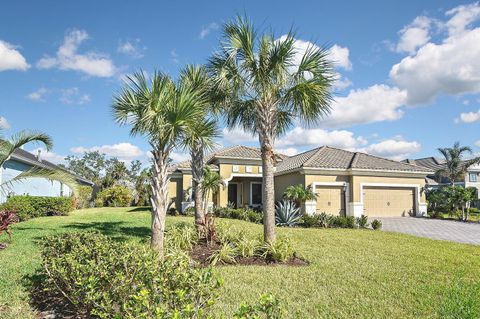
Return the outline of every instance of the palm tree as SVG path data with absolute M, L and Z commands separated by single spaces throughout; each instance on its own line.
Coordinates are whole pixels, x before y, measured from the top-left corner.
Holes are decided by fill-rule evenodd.
M 44 167 L 33 167 L 27 170 L 26 170 L 9 180 L 0 182 L 0 192 L 5 193 L 15 184 L 23 181 L 29 178 L 45 178 L 53 181 L 57 181 L 66 185 L 76 194 L 78 190 L 78 185 L 73 175 L 66 171 L 61 169 L 55 169 Z M 43 133 L 22 131 L 5 140 L 0 134 L 0 168 L 9 160 L 15 151 L 30 143 L 39 143 L 44 145 L 47 151 L 53 147 L 53 143 L 51 137 Z
M 213 149 L 215 144 L 214 140 L 219 134 L 216 120 L 212 116 L 212 103 L 210 103 L 211 82 L 204 67 L 189 65 L 182 71 L 180 76 L 182 84 L 190 87 L 198 93 L 206 102 L 202 116 L 198 118 L 187 129 L 184 141 L 184 146 L 189 150 L 191 157 L 191 163 L 194 199 L 195 205 L 195 223 L 198 231 L 201 232 L 205 224 L 205 219 L 203 186 L 205 160 L 204 162 L 205 152 Z
M 283 197 L 290 200 L 294 201 L 297 205 L 299 208 L 304 202 L 317 199 L 317 195 L 313 190 L 311 186 L 307 187 L 305 187 L 301 184 L 296 184 L 298 185 L 291 185 L 287 187 L 284 193 Z
M 209 69 L 214 79 L 214 86 L 218 101 L 225 109 L 227 124 L 230 128 L 239 127 L 258 135 L 261 149 L 263 184 L 264 240 L 272 243 L 275 239 L 274 171 L 276 160 L 274 152 L 275 139 L 293 125 L 297 119 L 308 125 L 315 123 L 329 112 L 332 98 L 330 91 L 334 78 L 327 50 L 311 45 L 304 53 L 300 53 L 295 46 L 294 34 L 290 32 L 287 36 L 276 39 L 273 34 L 267 33 L 260 36 L 248 20 L 239 16 L 237 20 L 224 26 L 224 37 L 220 49 L 209 61 Z
M 207 212 L 208 208 L 208 201 L 211 194 L 215 194 L 219 192 L 220 187 L 225 187 L 225 184 L 219 173 L 213 172 L 207 165 L 204 169 L 204 174 L 202 187 L 203 195 L 204 207 L 204 211 Z
M 469 167 L 475 164 L 480 163 L 480 157 L 476 157 L 468 160 L 463 160 L 464 154 L 472 154 L 472 148 L 465 146 L 460 146 L 460 142 L 455 142 L 452 148 L 438 148 L 438 151 L 441 153 L 445 160 L 445 167 L 436 171 L 435 175 L 440 182 L 442 178 L 447 178 L 453 187 L 455 181 L 463 180 L 463 179 Z
M 151 147 L 151 152 L 153 156 L 152 183 L 151 182 L 152 194 L 151 200 L 152 208 L 152 219 L 151 226 L 152 230 L 151 247 L 159 252 L 161 259 L 163 255 L 165 222 L 168 205 L 168 184 L 169 180 L 168 171 L 169 159 L 173 150 L 180 145 L 182 139 L 188 127 L 198 118 L 202 115 L 203 107 L 197 93 L 186 86 L 176 85 L 169 76 L 157 72 L 148 80 L 143 72 L 137 72 L 133 76 L 129 76 L 121 92 L 114 97 L 114 101 L 112 106 L 115 119 L 120 125 L 131 124 L 130 134 L 135 135 L 142 135 L 146 136 Z

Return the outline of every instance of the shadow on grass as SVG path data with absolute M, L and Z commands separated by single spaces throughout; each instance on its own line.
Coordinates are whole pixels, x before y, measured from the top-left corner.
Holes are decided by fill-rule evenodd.
M 135 207 L 128 210 L 126 211 L 131 212 L 149 212 L 151 211 L 151 207 L 147 206 L 143 207 Z
M 102 234 L 110 237 L 115 240 L 124 241 L 130 238 L 135 237 L 146 241 L 151 231 L 149 227 L 141 227 L 123 226 L 127 223 L 121 222 L 92 222 L 90 223 L 75 223 L 63 226 L 65 228 L 76 231 L 96 231 Z

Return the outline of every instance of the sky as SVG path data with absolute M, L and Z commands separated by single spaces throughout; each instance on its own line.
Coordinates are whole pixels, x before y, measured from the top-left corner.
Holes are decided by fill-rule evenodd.
M 25 129 L 45 132 L 54 138 L 54 148 L 50 152 L 42 151 L 43 158 L 59 163 L 68 155 L 81 156 L 84 151 L 97 150 L 126 161 L 137 159 L 147 162 L 149 147 L 144 138 L 130 136 L 128 127 L 116 125 L 111 110 L 112 97 L 119 91 L 126 76 L 141 69 L 150 74 L 155 70 L 166 72 L 175 78 L 186 63 L 203 64 L 219 48 L 223 24 L 240 14 L 248 16 L 259 31 L 272 31 L 279 39 L 291 29 L 295 30 L 296 46 L 299 55 L 308 46 L 315 45 L 328 48 L 337 73 L 331 114 L 313 127 L 305 127 L 298 123 L 276 141 L 276 150 L 290 155 L 324 145 L 368 153 L 397 160 L 438 155 L 437 148 L 451 146 L 456 140 L 480 153 L 480 2 L 449 1 L 270 1 L 5 1 L 0 12 L 0 127 L 3 135 L 7 137 Z M 219 147 L 240 144 L 258 147 L 258 139 L 239 129 L 228 130 L 222 126 L 223 137 L 217 141 Z M 184 151 L 176 150 L 172 157 L 177 162 L 188 158 Z M 26 149 L 37 153 L 38 146 L 32 145 Z

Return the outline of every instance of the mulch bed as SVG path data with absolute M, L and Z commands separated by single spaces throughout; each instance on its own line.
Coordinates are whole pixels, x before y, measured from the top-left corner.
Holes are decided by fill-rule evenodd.
M 236 257 L 236 263 L 232 264 L 219 263 L 215 266 L 249 265 L 272 266 L 278 266 L 282 265 L 291 266 L 305 266 L 309 265 L 309 262 L 303 259 L 298 257 L 294 257 L 289 260 L 285 262 L 278 262 L 273 260 L 269 260 L 259 257 Z M 202 266 L 206 267 L 210 265 L 209 258 L 214 252 L 220 249 L 221 245 L 217 242 L 213 242 L 208 244 L 205 242 L 201 242 L 193 247 L 189 254 L 192 259 Z

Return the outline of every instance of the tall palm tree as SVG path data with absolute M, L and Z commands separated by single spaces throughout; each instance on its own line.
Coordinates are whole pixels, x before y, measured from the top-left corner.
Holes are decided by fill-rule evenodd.
M 76 194 L 78 190 L 78 185 L 73 175 L 61 169 L 55 169 L 44 167 L 33 167 L 27 170 L 26 170 L 9 180 L 0 182 L 0 192 L 7 193 L 14 184 L 24 181 L 30 178 L 45 178 L 53 181 L 57 181 L 66 185 Z M 53 143 L 51 137 L 43 133 L 22 131 L 7 139 L 3 138 L 0 133 L 0 168 L 9 160 L 15 151 L 30 143 L 39 143 L 44 145 L 47 150 L 51 150 Z
M 195 223 L 198 231 L 201 232 L 205 223 L 204 199 L 203 188 L 204 171 L 205 161 L 204 162 L 205 152 L 213 149 L 215 144 L 214 139 L 219 136 L 217 122 L 212 116 L 211 89 L 211 82 L 205 68 L 201 66 L 189 65 L 182 70 L 180 77 L 182 85 L 188 86 L 197 92 L 200 97 L 205 100 L 205 105 L 202 116 L 198 118 L 187 129 L 184 141 L 184 147 L 189 150 L 191 157 L 191 163 L 194 199 L 195 205 Z
M 452 185 L 453 186 L 455 182 L 463 179 L 469 167 L 475 164 L 480 163 L 480 157 L 476 157 L 468 160 L 463 160 L 465 154 L 472 154 L 472 148 L 465 146 L 460 146 L 460 142 L 455 142 L 453 147 L 442 148 L 438 148 L 438 151 L 441 153 L 445 160 L 445 167 L 436 171 L 435 175 L 439 181 L 443 178 L 447 178 Z
M 208 202 L 210 195 L 218 193 L 221 187 L 225 187 L 225 184 L 219 173 L 212 171 L 207 165 L 204 169 L 204 180 L 202 184 L 202 188 L 204 199 L 203 197 L 204 205 L 204 211 L 206 212 L 208 208 Z
M 178 85 L 168 76 L 157 72 L 148 80 L 143 72 L 137 72 L 133 76 L 129 76 L 121 92 L 115 96 L 112 107 L 115 119 L 120 125 L 131 124 L 130 134 L 146 136 L 152 149 L 153 160 L 152 181 L 151 185 L 152 191 L 151 203 L 152 207 L 152 219 L 151 226 L 152 230 L 151 247 L 159 252 L 160 256 L 163 257 L 165 222 L 168 205 L 168 169 L 169 159 L 173 150 L 179 146 L 188 127 L 198 118 L 202 115 L 203 109 L 202 101 L 196 92 L 186 86 Z
M 244 18 L 240 17 L 224 26 L 224 36 L 220 49 L 209 61 L 209 69 L 213 76 L 218 101 L 225 107 L 228 127 L 238 127 L 258 135 L 261 151 L 263 179 L 264 240 L 272 243 L 275 239 L 274 170 L 277 161 L 274 152 L 275 139 L 282 134 L 297 120 L 310 125 L 329 113 L 332 98 L 330 91 L 334 78 L 327 50 L 316 46 L 311 46 L 303 53 L 297 51 L 293 32 L 276 40 L 271 33 L 258 34 L 251 23 Z

